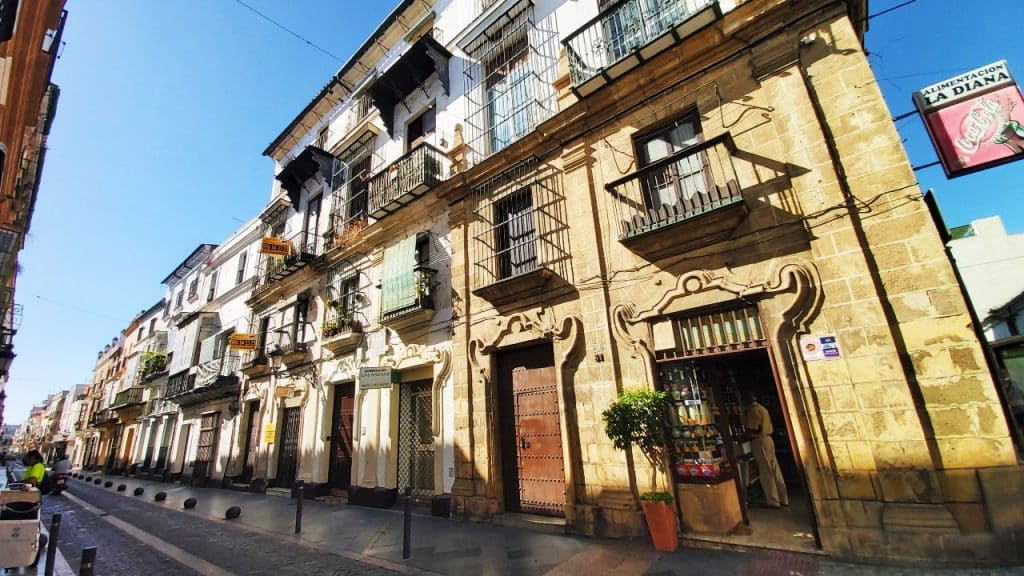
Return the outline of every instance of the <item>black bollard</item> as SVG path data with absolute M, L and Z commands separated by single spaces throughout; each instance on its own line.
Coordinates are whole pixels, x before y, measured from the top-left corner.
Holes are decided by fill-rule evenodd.
M 136 496 L 141 496 L 144 492 L 144 488 L 142 487 L 136 487 L 132 493 Z
M 225 518 L 230 520 L 239 518 L 241 514 L 241 508 L 237 506 L 232 506 L 227 509 L 225 513 Z
M 44 572 L 45 576 L 53 576 L 55 559 L 56 555 L 62 515 L 56 512 L 52 517 L 49 532 L 49 540 L 47 544 L 46 563 Z
M 161 502 L 165 500 L 167 495 L 165 492 L 159 492 L 154 495 L 154 500 L 158 502 Z
M 184 501 L 183 506 L 186 509 L 190 509 L 194 508 L 197 504 L 197 499 L 193 497 L 189 497 L 191 498 L 188 498 Z
M 301 533 L 302 519 L 304 495 L 304 481 L 300 481 L 296 489 L 297 491 L 296 515 L 295 522 L 295 534 Z
M 96 553 L 96 547 L 89 547 L 87 548 L 83 548 L 78 576 L 94 576 L 94 569 Z
M 109 488 L 113 486 L 113 482 L 108 480 L 103 483 L 104 487 Z
M 411 487 L 406 487 L 405 490 L 404 516 L 403 523 L 403 551 L 402 556 L 403 560 L 409 559 L 411 554 L 411 495 L 412 491 Z
M 119 492 L 124 492 L 127 488 L 126 484 L 119 484 L 116 489 Z
M 102 479 L 98 478 L 97 477 L 94 481 L 95 486 L 96 485 L 100 485 L 102 483 Z

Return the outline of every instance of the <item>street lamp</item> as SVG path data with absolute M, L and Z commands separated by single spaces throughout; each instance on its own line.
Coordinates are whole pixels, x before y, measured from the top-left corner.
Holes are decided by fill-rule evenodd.
M 4 376 L 8 375 L 10 367 L 16 355 L 13 351 L 13 342 L 14 330 L 0 329 L 0 376 Z
M 284 352 L 279 345 L 275 345 L 273 349 L 267 354 L 270 368 L 272 373 L 276 375 L 280 368 L 283 360 Z

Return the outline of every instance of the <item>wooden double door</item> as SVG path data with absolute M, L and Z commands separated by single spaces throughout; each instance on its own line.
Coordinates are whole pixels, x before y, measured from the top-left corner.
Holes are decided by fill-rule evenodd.
M 337 493 L 348 491 L 351 485 L 354 416 L 355 412 L 354 383 L 335 385 L 332 415 L 332 425 L 330 437 L 330 458 L 328 478 L 331 491 Z
M 498 358 L 498 379 L 504 496 L 506 510 L 563 517 L 566 501 L 565 470 L 561 429 L 561 416 L 552 346 L 550 344 L 502 352 Z

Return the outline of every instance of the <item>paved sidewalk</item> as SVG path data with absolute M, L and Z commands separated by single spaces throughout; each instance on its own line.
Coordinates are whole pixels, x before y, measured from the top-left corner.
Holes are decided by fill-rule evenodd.
M 762 575 L 911 576 L 937 574 L 949 576 L 984 575 L 1024 575 L 1024 567 L 989 569 L 942 569 L 902 568 L 835 562 L 819 556 L 762 550 L 715 550 L 682 546 L 675 554 L 656 553 L 646 538 L 609 540 L 539 533 L 524 529 L 437 518 L 419 512 L 412 517 L 412 554 L 409 561 L 401 560 L 402 532 L 401 510 L 383 510 L 305 500 L 302 535 L 294 536 L 295 501 L 286 498 L 226 490 L 193 488 L 181 485 L 85 473 L 114 483 L 110 489 L 73 478 L 69 490 L 86 498 L 90 490 L 114 491 L 119 484 L 126 484 L 125 497 L 144 499 L 152 505 L 181 510 L 184 500 L 194 496 L 198 501 L 196 509 L 182 514 L 200 514 L 223 519 L 226 508 L 240 505 L 243 515 L 236 521 L 246 528 L 285 535 L 306 546 L 352 558 L 376 562 L 380 560 L 409 567 L 411 572 L 427 571 L 437 574 L 587 576 L 602 574 L 646 574 L 650 576 L 693 575 L 717 575 L 758 576 Z M 155 503 L 152 496 L 161 491 L 168 493 L 165 503 Z M 143 496 L 132 496 L 135 487 L 145 488 Z

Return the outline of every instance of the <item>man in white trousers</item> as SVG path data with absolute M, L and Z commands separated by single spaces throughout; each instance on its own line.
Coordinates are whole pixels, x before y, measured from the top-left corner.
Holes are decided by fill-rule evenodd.
M 745 402 L 744 425 L 751 436 L 751 446 L 758 468 L 760 481 L 766 500 L 763 506 L 775 509 L 789 505 L 788 495 L 782 473 L 776 458 L 774 443 L 772 438 L 773 428 L 770 417 L 765 407 L 759 403 L 753 395 L 746 395 Z

